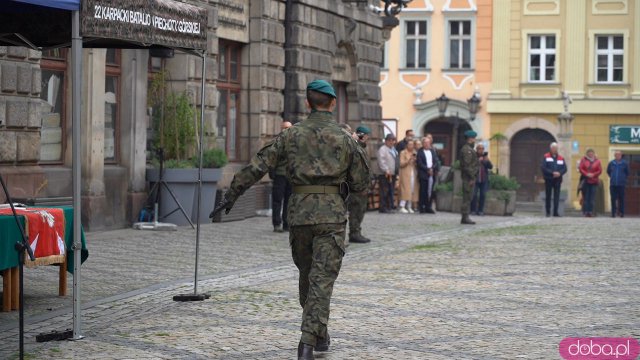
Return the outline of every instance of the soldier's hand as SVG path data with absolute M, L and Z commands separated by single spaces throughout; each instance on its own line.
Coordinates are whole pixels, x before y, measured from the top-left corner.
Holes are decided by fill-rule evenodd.
M 209 218 L 213 219 L 215 216 L 223 210 L 225 210 L 225 214 L 229 214 L 234 204 L 234 202 L 228 199 L 224 198 L 223 200 L 219 202 L 211 213 L 210 212 Z

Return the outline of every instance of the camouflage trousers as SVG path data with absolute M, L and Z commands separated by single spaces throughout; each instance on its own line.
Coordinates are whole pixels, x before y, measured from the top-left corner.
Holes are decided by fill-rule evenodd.
M 344 254 L 345 223 L 296 226 L 290 226 L 290 242 L 293 260 L 299 271 L 299 301 L 303 309 L 301 330 L 302 334 L 301 339 L 303 343 L 315 346 L 318 338 L 327 338 L 327 326 L 330 310 L 330 302 L 334 283 L 338 276 Z
M 461 215 L 469 215 L 472 195 L 473 187 L 472 183 L 476 182 L 472 179 L 466 179 L 462 178 L 462 196 Z
M 365 192 L 361 193 L 354 193 L 350 195 L 348 200 L 349 222 L 349 235 L 361 234 L 361 226 L 365 213 L 367 209 L 368 201 L 368 194 Z

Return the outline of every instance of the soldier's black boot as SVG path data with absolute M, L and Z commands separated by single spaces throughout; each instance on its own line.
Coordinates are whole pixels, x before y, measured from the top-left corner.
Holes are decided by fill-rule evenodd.
M 298 360 L 314 360 L 315 358 L 313 352 L 314 349 L 313 346 L 300 342 L 298 346 Z
M 461 224 L 464 224 L 475 225 L 476 223 L 470 219 L 468 214 L 464 214 L 463 216 L 462 214 Z
M 318 352 L 324 352 L 329 350 L 330 342 L 330 337 L 328 333 L 326 338 L 318 338 L 314 350 Z
M 370 239 L 368 239 L 359 234 L 350 234 L 349 237 L 349 242 L 354 243 L 366 243 L 370 242 Z

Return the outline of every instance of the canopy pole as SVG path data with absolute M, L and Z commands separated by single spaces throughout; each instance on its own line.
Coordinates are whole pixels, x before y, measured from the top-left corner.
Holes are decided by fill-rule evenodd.
M 202 66 L 201 95 L 200 99 L 201 103 L 199 139 L 200 143 L 199 148 L 199 163 L 198 170 L 197 193 L 196 228 L 196 245 L 194 283 L 193 293 L 174 295 L 172 300 L 181 302 L 190 301 L 202 301 L 210 298 L 210 294 L 198 294 L 198 278 L 199 256 L 200 228 L 201 223 L 200 219 L 201 211 L 201 197 L 202 175 L 203 161 L 204 145 L 203 141 L 204 137 L 205 93 L 206 71 L 206 50 L 200 55 L 202 59 Z
M 203 141 L 204 139 L 204 132 L 205 100 L 206 65 L 206 51 L 201 54 L 202 60 L 202 67 L 201 71 L 202 75 L 201 86 L 201 105 L 200 120 L 199 143 L 199 163 L 198 176 L 197 195 L 196 242 L 195 274 L 194 277 L 194 295 L 197 295 L 198 277 L 199 255 L 200 226 L 201 220 L 200 221 L 201 212 L 201 198 L 202 176 L 204 145 Z
M 72 44 L 71 48 L 72 62 L 72 168 L 73 190 L 73 216 L 74 220 L 73 227 L 73 244 L 72 249 L 74 253 L 73 270 L 73 340 L 78 340 L 83 338 L 81 331 L 81 316 L 80 275 L 82 243 L 81 200 L 81 155 L 82 151 L 81 142 L 81 96 L 82 74 L 82 39 L 80 35 L 80 11 L 72 11 Z

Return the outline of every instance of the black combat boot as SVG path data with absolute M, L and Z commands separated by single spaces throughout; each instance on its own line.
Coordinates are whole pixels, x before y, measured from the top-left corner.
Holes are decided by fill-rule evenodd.
M 350 234 L 349 237 L 349 242 L 352 243 L 367 243 L 371 241 L 359 234 Z
M 470 219 L 468 214 L 464 214 L 462 215 L 461 224 L 475 225 L 476 223 Z
M 313 352 L 314 349 L 313 346 L 300 342 L 298 346 L 298 360 L 314 360 L 315 358 Z
M 318 338 L 314 350 L 318 352 L 324 352 L 329 350 L 330 342 L 330 337 L 328 333 L 326 338 Z

